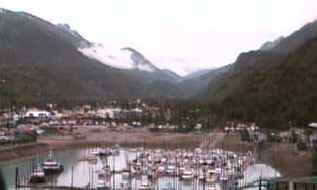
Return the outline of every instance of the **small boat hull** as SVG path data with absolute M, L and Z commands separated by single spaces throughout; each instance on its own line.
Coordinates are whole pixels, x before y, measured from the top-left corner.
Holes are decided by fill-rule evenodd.
M 109 187 L 97 187 L 97 190 L 111 190 L 111 188 Z
M 58 167 L 60 168 L 53 168 L 55 169 L 51 168 L 44 168 L 43 170 L 46 176 L 49 175 L 53 175 L 62 173 L 64 169 L 63 166 Z
M 141 186 L 137 189 L 140 190 L 153 190 L 153 187 L 149 186 L 145 185 L 147 186 Z
M 30 181 L 28 181 L 32 184 L 45 183 L 47 181 L 45 177 L 41 176 L 31 176 Z

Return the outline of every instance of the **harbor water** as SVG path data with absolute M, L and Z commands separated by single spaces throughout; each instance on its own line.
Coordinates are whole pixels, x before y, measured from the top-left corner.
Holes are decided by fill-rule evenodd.
M 118 150 L 118 154 L 105 157 L 96 157 L 96 161 L 88 158 L 97 149 L 90 148 L 88 149 L 81 149 L 57 151 L 54 152 L 54 158 L 63 164 L 64 168 L 63 172 L 58 175 L 50 176 L 44 186 L 61 186 L 97 189 L 100 182 L 98 175 L 105 165 L 109 166 L 112 170 L 119 171 L 104 180 L 105 186 L 114 189 L 122 189 L 123 178 L 120 172 L 129 167 L 126 165 L 139 157 L 140 151 L 139 149 L 131 149 L 121 148 Z M 32 157 L 2 162 L 0 165 L 6 186 L 8 190 L 15 189 L 16 168 L 18 168 L 21 183 L 26 184 L 33 170 L 37 165 L 41 165 L 48 157 L 48 154 L 42 154 L 40 155 L 35 155 Z M 211 187 L 196 180 L 191 181 L 181 180 L 177 177 L 165 176 L 161 176 L 156 178 L 155 182 L 152 182 L 152 188 L 158 190 L 172 189 L 183 190 L 216 189 L 224 189 L 222 182 L 214 182 Z M 249 183 L 257 179 L 262 176 L 269 178 L 270 177 L 278 177 L 280 175 L 275 169 L 263 164 L 253 164 L 243 169 L 243 178 L 237 181 L 240 185 Z M 144 179 L 141 175 L 140 177 L 134 177 L 129 180 L 129 184 L 132 190 L 138 190 L 144 183 Z M 19 188 L 22 190 L 28 190 L 31 188 Z

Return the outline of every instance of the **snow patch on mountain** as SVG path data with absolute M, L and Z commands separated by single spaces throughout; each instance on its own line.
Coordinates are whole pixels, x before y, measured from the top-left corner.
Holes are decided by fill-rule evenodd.
M 136 67 L 138 70 L 150 72 L 154 72 L 154 70 L 152 69 L 153 68 L 148 65 L 136 65 Z
M 134 69 L 133 65 L 133 61 L 131 59 L 131 52 L 125 51 L 120 50 L 120 49 L 105 47 L 104 45 L 100 44 L 93 44 L 93 45 L 89 47 L 79 48 L 79 51 L 85 55 L 90 58 L 95 59 L 105 64 L 115 68 L 124 69 Z
M 135 49 L 127 47 L 125 48 L 117 48 L 94 43 L 88 46 L 80 47 L 79 51 L 85 55 L 90 58 L 95 59 L 107 65 L 115 68 L 124 69 L 135 69 L 140 71 L 151 72 L 167 72 L 163 70 L 169 70 L 169 72 L 176 72 L 178 76 L 184 77 L 194 72 L 205 69 L 204 67 L 200 67 L 200 60 L 189 60 L 181 59 L 166 57 L 160 57 L 148 55 L 149 59 Z
M 115 68 L 124 69 L 136 69 L 142 71 L 151 72 L 155 72 L 156 70 L 157 69 L 146 60 L 142 60 L 145 59 L 145 58 L 131 49 L 121 49 L 117 48 L 107 47 L 101 44 L 94 44 L 89 47 L 78 48 L 80 49 L 78 50 L 85 55 L 90 58 L 95 59 L 107 65 Z

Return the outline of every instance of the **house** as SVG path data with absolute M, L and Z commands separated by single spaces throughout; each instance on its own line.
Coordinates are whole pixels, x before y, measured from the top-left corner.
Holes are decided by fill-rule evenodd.
M 310 122 L 309 127 L 313 128 L 317 128 L 317 123 L 311 123 Z

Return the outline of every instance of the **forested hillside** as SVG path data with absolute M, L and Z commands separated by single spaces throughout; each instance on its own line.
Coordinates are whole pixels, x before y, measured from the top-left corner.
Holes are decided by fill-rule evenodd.
M 241 54 L 233 65 L 230 71 L 214 80 L 209 83 L 208 88 L 204 93 L 204 97 L 210 101 L 213 108 L 217 110 L 222 114 L 229 118 L 242 120 L 255 121 L 266 127 L 287 127 L 293 125 L 305 126 L 310 122 L 317 121 L 317 88 L 315 87 L 317 83 L 317 37 L 316 22 L 306 26 L 289 37 L 282 40 L 278 46 L 268 51 L 259 50 Z M 279 48 L 284 48 L 285 44 L 294 44 L 286 50 Z M 306 37 L 308 32 L 315 32 L 315 36 L 310 33 L 310 38 Z M 303 32 L 306 38 L 296 38 L 302 36 Z
M 79 46 L 86 46 L 91 43 L 84 39 L 76 32 L 69 30 L 69 28 L 62 25 L 54 25 L 41 19 L 23 12 L 13 12 L 6 10 L 1 10 L 0 17 L 0 77 L 1 81 L 0 96 L 0 101 L 2 105 L 6 104 L 23 105 L 32 105 L 45 102 L 56 102 L 60 103 L 101 101 L 106 99 L 117 98 L 130 98 L 143 97 L 147 98 L 164 97 L 162 98 L 178 96 L 177 88 L 171 88 L 167 91 L 158 89 L 162 86 L 156 86 L 153 81 L 149 81 L 141 75 L 137 75 L 121 70 L 110 67 L 95 60 L 90 59 L 83 55 L 77 50 Z M 150 90 L 154 90 L 152 94 Z

